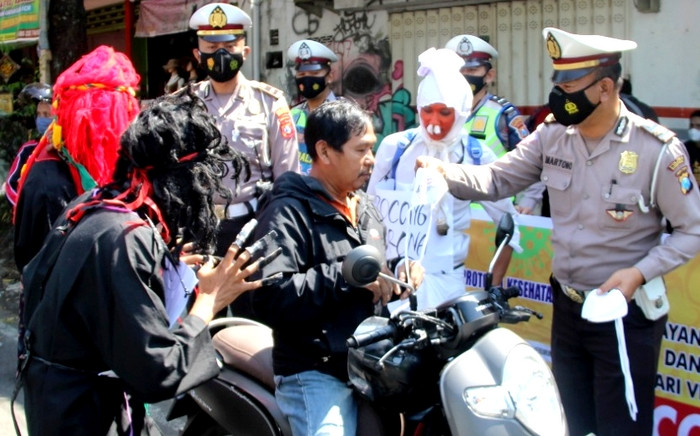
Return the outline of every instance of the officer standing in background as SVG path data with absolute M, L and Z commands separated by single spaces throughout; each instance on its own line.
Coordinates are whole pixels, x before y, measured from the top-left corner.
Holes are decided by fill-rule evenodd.
M 445 164 L 433 158 L 420 157 L 415 165 L 433 167 L 444 174 L 451 192 L 457 197 L 471 199 L 495 199 L 510 196 L 538 180 L 544 180 L 549 192 L 553 228 L 552 241 L 554 256 L 552 269 L 553 317 L 551 338 L 552 365 L 572 436 L 594 433 L 599 436 L 651 435 L 654 415 L 654 393 L 661 342 L 665 327 L 668 308 L 662 276 L 692 259 L 700 250 L 700 196 L 682 143 L 668 129 L 631 113 L 620 100 L 621 52 L 636 48 L 636 42 L 593 35 L 576 35 L 554 28 L 544 28 L 543 33 L 554 68 L 553 85 L 549 100 L 552 115 L 511 152 L 492 164 L 480 166 Z M 628 405 L 614 322 L 593 323 L 581 318 L 582 304 L 591 292 L 606 293 L 618 288 L 628 301 L 628 313 L 623 319 L 625 340 L 638 414 Z M 673 225 L 673 232 L 661 243 L 664 216 Z
M 466 129 L 485 146 L 491 148 L 498 158 L 513 149 L 529 132 L 525 124 L 525 117 L 521 115 L 517 108 L 505 98 L 493 95 L 489 91 L 489 86 L 495 81 L 497 73 L 492 64 L 492 59 L 497 59 L 498 53 L 495 48 L 485 41 L 475 36 L 466 34 L 456 36 L 449 40 L 445 47 L 454 51 L 464 59 L 464 64 L 460 71 L 471 86 L 474 97 L 471 114 L 465 125 Z M 516 208 L 520 213 L 527 214 L 539 213 L 544 187 L 539 182 L 518 196 Z
M 306 145 L 304 141 L 304 132 L 308 115 L 311 111 L 325 102 L 337 100 L 331 89 L 331 85 L 334 78 L 331 63 L 338 61 L 336 54 L 323 44 L 312 40 L 300 40 L 290 46 L 287 53 L 288 61 L 295 63 L 295 83 L 299 93 L 305 100 L 291 108 L 291 113 L 296 128 L 299 147 L 299 159 L 302 174 L 308 174 L 311 167 L 311 158 L 307 151 Z
M 220 130 L 232 147 L 243 153 L 250 163 L 250 179 L 240 184 L 235 184 L 231 178 L 232 171 L 229 166 L 223 175 L 225 183 L 233 192 L 233 198 L 217 200 L 221 220 L 217 240 L 216 255 L 223 255 L 245 223 L 254 217 L 258 197 L 285 171 L 299 171 L 297 138 L 287 101 L 282 91 L 265 83 L 249 80 L 239 71 L 251 50 L 246 44 L 246 29 L 251 26 L 251 18 L 238 7 L 223 3 L 212 3 L 199 8 L 190 19 L 190 28 L 197 30 L 198 46 L 192 53 L 209 77 L 193 86 L 196 94 L 204 101 L 209 111 L 214 117 Z

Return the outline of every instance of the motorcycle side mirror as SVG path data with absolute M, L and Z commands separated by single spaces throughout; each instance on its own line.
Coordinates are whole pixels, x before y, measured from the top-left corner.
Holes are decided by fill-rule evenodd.
M 378 250 L 374 247 L 370 245 L 362 245 L 350 250 L 342 264 L 342 274 L 344 279 L 352 286 L 361 287 L 368 285 L 376 280 L 381 270 L 381 256 Z
M 497 261 L 506 245 L 511 241 L 515 228 L 513 217 L 510 213 L 505 213 L 499 221 L 496 232 L 495 243 L 497 249 L 489 265 L 488 271 L 485 277 L 485 288 L 487 291 L 491 287 L 493 280 L 493 270 Z
M 507 213 L 500 218 L 496 231 L 495 244 L 498 248 L 505 240 L 505 244 L 508 244 L 512 238 L 514 231 L 515 226 L 513 218 L 511 214 Z
M 351 250 L 346 256 L 342 264 L 341 271 L 343 277 L 348 284 L 358 287 L 363 287 L 373 282 L 380 276 L 387 280 L 399 285 L 410 290 L 410 310 L 416 310 L 417 303 L 414 287 L 391 276 L 381 273 L 381 261 L 382 257 L 377 248 L 370 245 L 361 245 Z

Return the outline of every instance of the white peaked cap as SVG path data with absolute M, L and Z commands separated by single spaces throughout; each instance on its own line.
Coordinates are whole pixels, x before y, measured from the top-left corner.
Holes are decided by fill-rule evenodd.
M 294 43 L 288 48 L 287 55 L 289 61 L 295 63 L 295 66 L 298 71 L 312 71 L 321 69 L 324 67 L 330 67 L 330 63 L 338 61 L 337 55 L 330 49 L 322 43 L 312 40 L 304 39 Z
M 573 34 L 557 28 L 547 27 L 542 32 L 545 41 L 548 54 L 552 58 L 554 72 L 552 80 L 556 83 L 574 80 L 584 76 L 598 67 L 614 65 L 618 63 L 622 52 L 632 50 L 637 47 L 637 43 L 633 41 L 608 37 L 600 35 L 578 34 Z

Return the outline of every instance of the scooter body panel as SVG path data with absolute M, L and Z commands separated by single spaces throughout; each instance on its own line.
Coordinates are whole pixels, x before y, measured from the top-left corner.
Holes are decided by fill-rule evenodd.
M 442 403 L 453 436 L 465 436 L 472 435 L 495 436 L 532 435 L 517 419 L 488 417 L 476 414 L 466 403 L 464 397 L 465 389 L 471 387 L 500 385 L 502 381 L 502 373 L 508 353 L 516 346 L 524 344 L 528 346 L 526 342 L 512 331 L 502 328 L 497 328 L 488 332 L 482 337 L 469 349 L 454 359 L 444 367 L 440 379 L 440 388 Z

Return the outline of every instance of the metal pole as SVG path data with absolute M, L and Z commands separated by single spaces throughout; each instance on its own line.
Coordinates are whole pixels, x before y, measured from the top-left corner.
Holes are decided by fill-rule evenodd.
M 260 5 L 263 0 L 252 0 L 251 5 L 253 16 L 253 27 L 252 31 L 253 35 L 252 47 L 253 73 L 253 80 L 260 81 L 260 61 L 262 53 L 261 52 L 261 24 Z
M 51 84 L 52 80 L 50 74 L 50 65 L 51 55 L 48 36 L 48 16 L 49 0 L 41 0 L 39 6 L 39 38 L 38 42 L 39 56 L 39 80 L 43 83 Z

